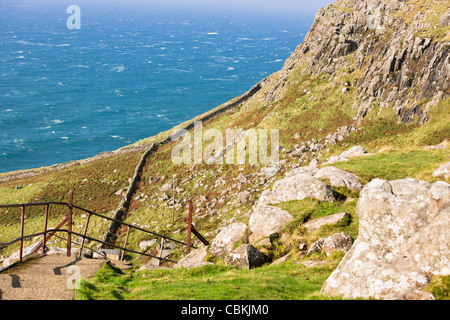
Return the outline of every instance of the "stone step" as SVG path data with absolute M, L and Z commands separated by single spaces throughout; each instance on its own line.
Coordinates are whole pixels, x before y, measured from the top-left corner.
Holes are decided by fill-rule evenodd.
M 75 297 L 75 292 L 67 289 L 62 289 L 54 288 L 46 290 L 43 290 L 43 288 L 15 288 L 7 290 L 0 289 L 0 300 L 73 300 Z
M 0 288 L 4 288 L 8 287 L 15 288 L 31 288 L 38 287 L 53 288 L 63 288 L 67 287 L 67 281 L 69 278 L 69 276 L 62 277 L 58 277 L 46 275 L 34 276 L 12 275 L 8 275 L 8 277 L 0 277 Z
M 74 285 L 74 281 L 78 276 L 82 278 L 89 278 L 93 276 L 97 270 L 101 268 L 106 262 L 104 259 L 79 259 L 62 255 L 50 255 L 31 259 L 19 265 L 9 269 L 0 274 L 0 300 L 70 300 L 75 298 L 75 292 L 68 287 Z M 68 268 L 76 266 L 71 270 Z

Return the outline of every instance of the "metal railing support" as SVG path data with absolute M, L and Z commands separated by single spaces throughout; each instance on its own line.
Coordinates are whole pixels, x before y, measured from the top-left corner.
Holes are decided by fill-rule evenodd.
M 78 257 L 81 258 L 87 233 L 87 231 L 91 215 L 92 214 L 88 213 L 84 229 L 83 233 L 82 242 L 80 248 L 79 254 Z
M 25 207 L 23 204 L 21 207 L 21 228 L 20 235 L 21 239 L 20 241 L 19 258 L 19 262 L 22 262 L 23 253 L 24 233 L 24 229 L 25 211 Z
M 67 220 L 68 225 L 67 244 L 67 256 L 70 257 L 71 255 L 71 246 L 72 226 L 73 206 L 73 190 L 70 190 L 69 195 L 68 211 Z
M 188 218 L 187 235 L 187 254 L 191 253 L 190 252 L 191 242 L 191 237 L 192 221 L 192 217 L 193 205 L 191 200 L 188 200 L 189 210 Z
M 124 245 L 123 248 L 121 256 L 121 259 L 119 260 L 123 260 L 124 253 L 126 250 L 126 248 L 130 232 L 131 228 L 129 225 L 127 228 L 127 232 Z
M 50 205 L 47 205 L 49 204 L 45 205 L 45 209 L 44 226 L 44 230 L 43 239 L 42 244 L 43 242 L 42 249 L 42 254 L 46 253 L 45 252 L 47 231 L 48 225 L 49 206 Z

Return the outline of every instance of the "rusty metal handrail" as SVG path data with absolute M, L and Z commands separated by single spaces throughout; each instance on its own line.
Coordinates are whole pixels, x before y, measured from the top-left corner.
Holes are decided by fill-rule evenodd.
M 52 201 L 46 202 L 28 203 L 0 205 L 0 208 L 21 208 L 21 218 L 20 237 L 6 243 L 0 243 L 0 248 L 6 247 L 20 241 L 20 247 L 19 262 L 22 262 L 23 256 L 23 241 L 29 238 L 44 235 L 43 240 L 34 248 L 30 254 L 36 253 L 41 247 L 44 254 L 46 242 L 57 232 L 67 232 L 67 256 L 71 256 L 71 239 L 72 235 L 80 236 L 83 239 L 80 247 L 79 257 L 81 257 L 85 240 L 95 241 L 105 245 L 123 250 L 121 258 L 123 258 L 123 252 L 126 251 L 158 259 L 175 263 L 175 261 L 165 258 L 155 256 L 147 253 L 141 252 L 126 248 L 130 231 L 134 229 L 162 238 L 162 241 L 167 240 L 186 246 L 188 254 L 191 247 L 196 248 L 190 242 L 190 234 L 191 230 L 198 236 L 203 243 L 209 244 L 198 232 L 192 225 L 192 203 L 189 199 L 190 211 L 189 209 L 190 222 L 188 226 L 188 243 L 183 242 L 157 233 L 146 230 L 124 222 L 97 213 L 73 204 L 73 191 L 69 191 L 69 202 L 58 202 Z M 124 246 L 120 246 L 87 236 L 87 231 L 91 214 L 127 226 L 127 233 Z M 45 224 L 44 231 L 28 235 L 24 235 L 25 208 L 31 206 L 45 206 Z M 58 205 L 67 206 L 69 210 L 66 216 L 57 228 L 47 229 L 47 224 L 50 205 Z M 83 234 L 72 231 L 72 223 L 73 209 L 77 209 L 88 214 Z M 62 229 L 62 226 L 67 223 L 67 229 Z
M 188 218 L 184 218 L 183 220 L 188 222 L 187 229 L 187 254 L 191 253 L 190 252 L 191 244 L 191 233 L 194 233 L 199 239 L 202 243 L 208 246 L 209 242 L 199 233 L 193 225 L 192 222 L 193 204 L 191 200 L 188 200 L 189 210 Z

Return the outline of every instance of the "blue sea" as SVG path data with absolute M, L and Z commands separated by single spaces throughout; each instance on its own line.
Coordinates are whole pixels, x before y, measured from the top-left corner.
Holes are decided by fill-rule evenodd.
M 71 2 L 63 1 L 22 1 L 2 0 L 0 4 L 0 172 L 40 167 L 93 156 L 101 152 L 114 150 L 171 128 L 221 104 L 245 92 L 265 77 L 281 69 L 285 61 L 302 41 L 313 21 L 316 10 L 274 13 L 216 9 L 211 5 L 207 8 L 167 6 L 150 1 L 134 6 L 125 1 L 108 5 L 108 3 L 82 2 L 80 6 L 81 29 L 68 29 L 67 20 L 71 14 L 66 11 Z

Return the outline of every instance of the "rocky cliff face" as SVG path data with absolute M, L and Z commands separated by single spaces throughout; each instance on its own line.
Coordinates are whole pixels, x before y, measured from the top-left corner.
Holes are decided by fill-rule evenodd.
M 450 28 L 449 7 L 446 1 L 413 1 L 386 0 L 368 1 L 347 0 L 337 2 L 321 9 L 317 14 L 314 22 L 304 41 L 286 62 L 284 68 L 272 79 L 266 79 L 266 83 L 272 87 L 264 98 L 268 104 L 280 98 L 289 83 L 289 78 L 294 68 L 300 67 L 307 73 L 319 74 L 326 73 L 333 77 L 338 70 L 352 74 L 354 81 L 349 85 L 357 87 L 356 96 L 353 107 L 357 112 L 356 119 L 361 120 L 373 110 L 394 109 L 400 122 L 406 123 L 411 122 L 417 114 L 420 124 L 429 120 L 429 110 L 441 99 L 449 95 L 450 66 L 449 62 Z

